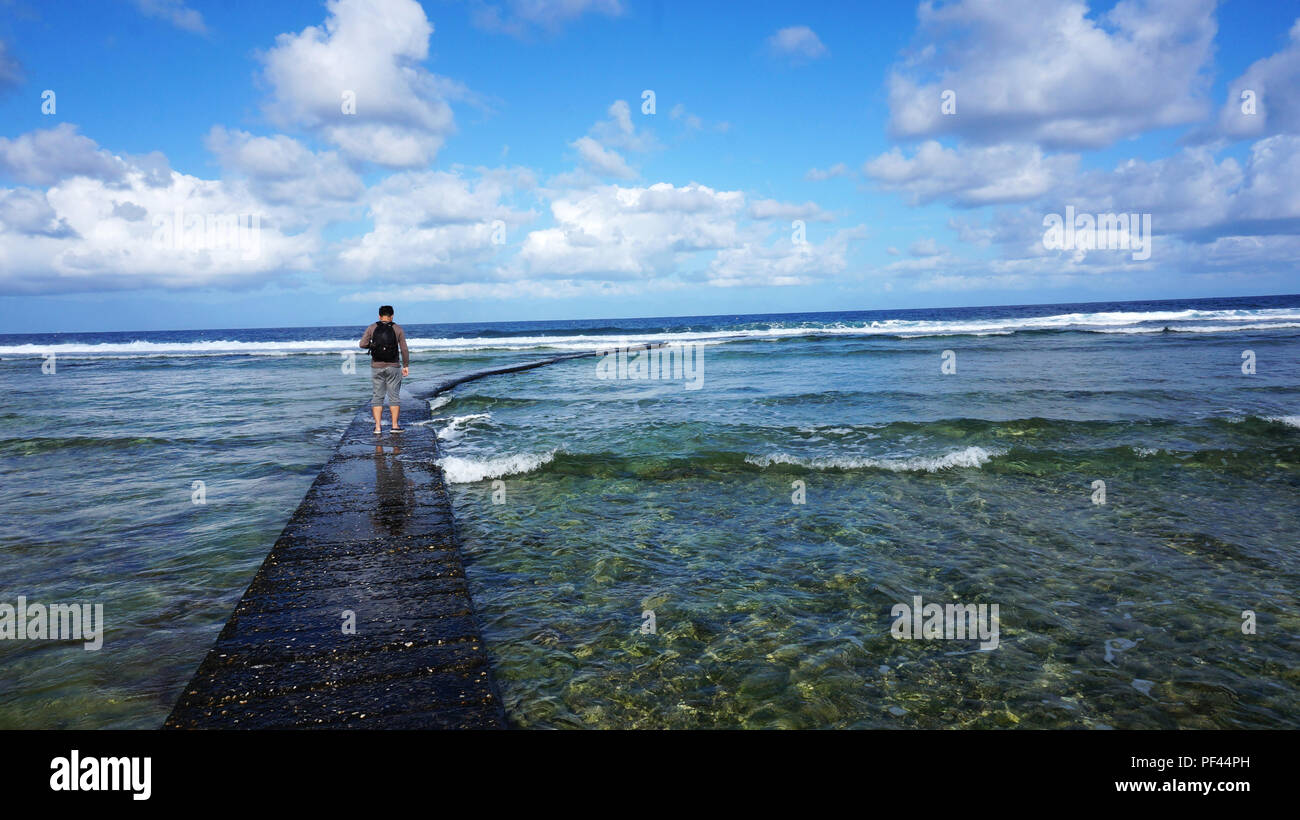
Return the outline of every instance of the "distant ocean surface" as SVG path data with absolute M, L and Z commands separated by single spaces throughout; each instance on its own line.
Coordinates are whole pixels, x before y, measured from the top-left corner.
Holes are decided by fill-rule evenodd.
M 445 375 L 562 353 L 653 341 L 700 343 L 698 390 L 681 379 L 601 380 L 593 357 L 468 383 L 433 402 L 476 604 L 509 715 L 519 727 L 885 727 L 1300 728 L 1300 296 L 1262 298 L 524 323 L 417 324 L 418 309 L 398 309 L 414 358 L 404 390 L 427 388 Z M 103 603 L 108 627 L 101 651 L 47 641 L 0 640 L 0 728 L 150 728 L 160 724 L 358 407 L 369 400 L 368 361 L 358 354 L 353 374 L 342 367 L 370 316 L 351 327 L 0 335 L 0 602 Z M 970 640 L 895 640 L 890 609 L 919 595 L 927 602 L 1000 605 L 1000 646 L 985 652 Z M 200 480 L 207 504 L 191 503 Z

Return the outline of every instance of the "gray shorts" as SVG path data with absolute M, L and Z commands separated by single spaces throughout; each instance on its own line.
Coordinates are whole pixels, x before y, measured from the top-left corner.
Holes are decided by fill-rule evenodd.
M 397 366 L 372 368 L 372 397 L 371 406 L 375 407 L 385 405 L 398 405 L 400 388 L 402 380 L 401 368 Z

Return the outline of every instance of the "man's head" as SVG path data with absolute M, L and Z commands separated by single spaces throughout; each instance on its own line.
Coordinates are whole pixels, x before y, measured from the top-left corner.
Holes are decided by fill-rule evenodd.
M 385 305 L 380 307 L 378 312 L 380 320 L 385 321 L 391 321 L 394 314 L 394 310 L 392 306 L 388 305 Z

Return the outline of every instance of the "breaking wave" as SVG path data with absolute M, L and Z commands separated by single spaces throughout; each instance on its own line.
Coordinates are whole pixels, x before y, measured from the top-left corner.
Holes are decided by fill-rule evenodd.
M 436 462 L 443 471 L 446 479 L 450 483 L 469 483 L 511 475 L 528 473 L 536 470 L 552 461 L 557 451 L 553 450 L 544 454 L 534 454 L 522 453 L 487 459 L 477 459 L 453 457 L 443 457 Z
M 546 350 L 595 352 L 616 346 L 659 342 L 715 344 L 742 341 L 829 337 L 886 337 L 905 338 L 964 335 L 1003 335 L 1024 332 L 1160 333 L 1166 328 L 1187 334 L 1300 328 L 1300 310 L 1293 308 L 1247 309 L 1148 311 L 1111 311 L 1055 314 L 1050 316 L 977 319 L 891 319 L 875 321 L 753 321 L 730 328 L 652 332 L 631 330 L 621 334 L 609 327 L 600 333 L 510 335 L 506 334 L 442 338 L 408 336 L 408 345 L 412 352 L 449 352 Z M 231 339 L 191 341 L 65 342 L 46 345 L 28 344 L 0 345 L 0 357 L 42 357 L 52 352 L 60 356 L 121 358 L 195 356 L 242 356 L 335 355 L 352 352 L 362 355 L 352 337 L 342 339 L 249 341 Z
M 999 450 L 990 450 L 977 446 L 970 446 L 941 456 L 929 457 L 921 456 L 898 458 L 849 457 L 818 457 L 808 458 L 779 453 L 761 456 L 748 456 L 745 461 L 758 467 L 766 467 L 776 464 L 794 465 L 810 469 L 823 470 L 881 469 L 896 472 L 934 472 L 957 468 L 979 468 L 992 458 L 1005 453 Z

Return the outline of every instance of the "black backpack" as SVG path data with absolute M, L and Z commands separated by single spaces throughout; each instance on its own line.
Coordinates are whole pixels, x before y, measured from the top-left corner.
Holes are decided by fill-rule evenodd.
M 386 362 L 394 362 L 398 361 L 399 348 L 393 322 L 377 322 L 374 329 L 370 346 L 370 353 L 373 361 Z

